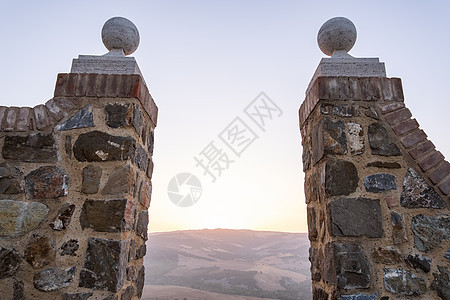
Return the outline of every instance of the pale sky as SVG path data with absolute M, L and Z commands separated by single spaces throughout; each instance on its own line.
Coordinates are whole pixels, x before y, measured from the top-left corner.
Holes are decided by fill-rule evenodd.
M 133 21 L 140 31 L 141 44 L 134 54 L 159 110 L 159 122 L 155 132 L 153 191 L 150 213 L 149 231 L 213 228 L 238 228 L 298 232 L 306 232 L 306 207 L 304 203 L 301 140 L 298 124 L 298 109 L 304 98 L 304 92 L 323 54 L 317 46 L 316 37 L 320 26 L 328 19 L 337 16 L 345 16 L 353 21 L 358 31 L 358 39 L 350 54 L 356 57 L 379 57 L 385 63 L 388 76 L 402 78 L 406 104 L 434 144 L 446 157 L 450 157 L 450 140 L 448 136 L 449 101 L 447 72 L 450 68 L 449 1 L 363 1 L 219 0 L 95 1 L 1 1 L 0 35 L 3 39 L 0 50 L 0 72 L 1 106 L 32 106 L 43 103 L 52 97 L 57 74 L 69 72 L 72 59 L 80 54 L 103 55 L 106 51 L 99 35 L 105 21 L 114 16 L 123 16 Z M 168 199 L 167 186 L 172 177 L 181 172 L 188 172 L 198 176 L 203 186 L 202 196 L 194 206 L 183 208 L 175 205 Z M 229 153 L 234 161 L 213 184 L 195 164 L 194 158 L 212 141 Z M 241 117 L 259 137 L 237 158 L 220 141 L 218 135 L 237 117 Z M 259 131 L 242 111 L 263 90 L 284 113 L 267 124 L 266 132 Z

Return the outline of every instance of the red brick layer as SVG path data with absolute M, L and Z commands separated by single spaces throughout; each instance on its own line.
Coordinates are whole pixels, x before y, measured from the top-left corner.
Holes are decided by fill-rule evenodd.
M 10 107 L 0 106 L 0 131 L 7 132 L 22 132 L 30 130 L 42 130 L 56 123 L 68 115 L 69 112 L 81 101 L 81 97 L 112 98 L 137 98 L 140 102 L 156 127 L 158 109 L 149 92 L 141 76 L 136 74 L 130 75 L 102 74 L 80 74 L 70 73 L 68 74 L 58 74 L 55 88 L 54 97 L 45 103 L 45 105 L 38 105 L 33 108 L 25 107 Z

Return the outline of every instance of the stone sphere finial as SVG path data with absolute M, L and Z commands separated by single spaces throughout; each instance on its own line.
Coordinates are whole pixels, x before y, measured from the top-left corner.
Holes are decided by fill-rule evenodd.
M 125 18 L 121 17 L 113 17 L 107 21 L 103 26 L 101 36 L 102 34 L 102 40 L 105 46 L 109 50 L 123 50 L 124 54 L 128 55 L 134 52 L 137 48 L 139 44 L 140 39 L 138 30 L 136 26 L 129 20 Z
M 344 17 L 336 17 L 331 19 L 330 19 L 323 24 L 319 30 L 317 40 L 319 47 L 323 53 L 329 56 L 333 55 L 334 51 L 343 50 L 347 52 L 352 48 L 356 41 L 357 35 L 356 27 L 354 25 L 350 20 Z

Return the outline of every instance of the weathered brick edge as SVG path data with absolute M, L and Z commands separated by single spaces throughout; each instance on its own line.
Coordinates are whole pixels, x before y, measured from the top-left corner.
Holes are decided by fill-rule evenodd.
M 439 189 L 447 197 L 450 193 L 450 164 L 439 151 L 436 150 L 434 144 L 428 139 L 424 131 L 420 129 L 417 120 L 413 118 L 409 109 L 405 107 L 401 78 L 367 77 L 318 77 L 308 92 L 304 101 L 301 106 L 299 111 L 300 129 L 302 130 L 305 122 L 319 101 L 324 100 L 376 101 L 378 105 L 380 115 L 384 120 L 385 125 L 391 128 L 397 139 L 398 144 L 411 159 L 417 165 L 415 169 L 420 169 L 433 185 Z
M 31 130 L 42 130 L 58 122 L 69 114 L 70 111 L 81 101 L 81 97 L 94 97 L 126 98 L 133 97 L 138 99 L 156 127 L 158 109 L 149 92 L 141 76 L 136 74 L 130 75 L 102 74 L 82 74 L 70 73 L 68 74 L 58 74 L 55 88 L 54 97 L 48 101 L 43 105 L 38 105 L 33 108 L 27 107 L 10 107 L 0 106 L 0 131 L 5 132 L 23 132 Z

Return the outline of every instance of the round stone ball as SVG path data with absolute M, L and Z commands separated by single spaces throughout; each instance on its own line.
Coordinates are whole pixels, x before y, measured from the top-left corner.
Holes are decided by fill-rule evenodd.
M 356 41 L 357 35 L 356 27 L 354 25 L 350 20 L 344 17 L 336 17 L 331 19 L 330 19 L 323 24 L 319 30 L 317 40 L 319 47 L 324 54 L 331 56 L 335 50 L 344 50 L 348 52 L 352 48 Z
M 138 30 L 136 26 L 129 20 L 125 18 L 121 17 L 113 17 L 107 21 L 103 26 L 102 31 L 102 40 L 105 46 L 108 50 L 115 49 L 122 49 L 126 55 L 133 53 L 137 48 L 139 44 L 140 39 Z

